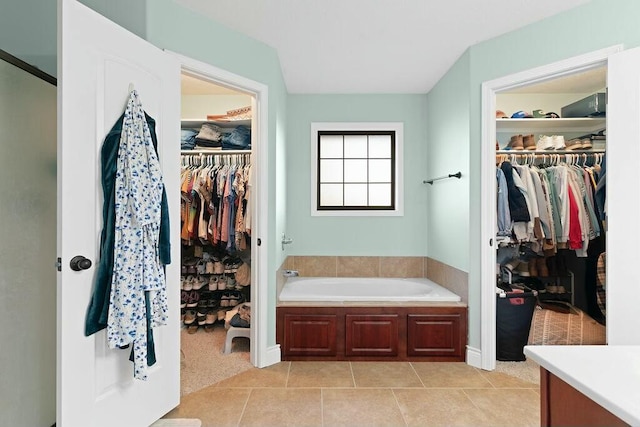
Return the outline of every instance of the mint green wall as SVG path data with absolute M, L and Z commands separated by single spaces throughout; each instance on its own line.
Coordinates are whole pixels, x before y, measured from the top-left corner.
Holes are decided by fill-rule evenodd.
M 0 16 L 0 33 L 1 49 L 38 68 L 53 76 L 57 76 L 57 2 L 53 0 L 3 0 Z M 146 0 L 79 0 L 79 1 L 141 37 L 145 36 Z
M 56 76 L 57 26 L 56 1 L 30 0 L 3 0 L 0 15 L 0 49 L 5 51 L 53 76 Z
M 259 82 L 268 86 L 268 97 L 269 117 L 268 124 L 270 144 L 268 154 L 270 187 L 268 193 L 268 222 L 260 237 L 267 248 L 267 261 L 269 274 L 268 293 L 269 297 L 268 308 L 268 345 L 275 345 L 275 272 L 284 260 L 285 254 L 281 251 L 279 235 L 283 232 L 286 219 L 285 182 L 286 174 L 285 151 L 287 99 L 286 89 L 282 76 L 278 57 L 275 50 L 261 43 L 228 29 L 222 25 L 184 8 L 169 0 L 155 0 L 147 2 L 147 39 L 155 45 L 210 64 L 222 69 Z
M 460 171 L 462 175 L 461 179 L 449 179 L 436 182 L 427 188 L 429 200 L 426 217 L 427 224 L 428 248 L 427 256 L 462 270 L 466 270 L 468 262 L 469 243 L 468 239 L 469 229 L 469 158 L 467 149 L 469 142 L 469 91 L 468 93 L 470 57 L 467 50 L 456 62 L 446 75 L 430 92 L 427 97 L 427 141 L 428 141 L 426 170 L 434 177 L 443 176 Z
M 426 205 L 428 188 L 421 181 L 428 177 L 424 167 L 426 154 L 425 95 L 289 95 L 288 102 L 287 158 L 288 172 L 287 197 L 287 235 L 295 240 L 287 249 L 289 255 L 347 255 L 362 256 L 373 255 L 424 256 L 426 251 Z M 312 122 L 404 122 L 404 217 L 311 217 L 310 189 L 311 135 L 310 127 Z
M 469 331 L 469 345 L 476 348 L 480 347 L 480 253 L 481 249 L 479 212 L 481 204 L 480 198 L 481 86 L 483 82 L 618 44 L 624 44 L 625 49 L 640 46 L 640 2 L 633 0 L 594 0 L 587 4 L 469 48 L 469 78 L 461 77 L 458 63 L 443 78 L 439 84 L 446 84 L 450 79 L 459 83 L 458 92 L 468 91 L 469 106 L 468 145 L 450 145 L 450 151 L 436 153 L 431 146 L 439 141 L 429 141 L 429 159 L 437 164 L 448 159 L 455 153 L 469 157 L 469 172 L 468 191 L 450 195 L 461 205 L 465 203 L 464 198 L 468 196 L 469 210 L 469 233 L 466 239 L 470 244 L 467 265 L 457 267 L 469 272 L 469 300 L 470 308 Z M 434 90 L 427 95 L 429 105 L 446 104 L 452 95 L 463 100 L 466 96 Z M 441 253 L 453 252 L 459 243 L 452 239 L 437 241 L 429 234 L 429 250 L 434 251 L 435 244 L 448 247 L 440 249 Z M 446 125 L 430 120 L 430 136 L 442 132 Z M 435 204 L 430 204 L 432 209 L 439 210 Z M 445 211 L 437 215 L 446 215 Z

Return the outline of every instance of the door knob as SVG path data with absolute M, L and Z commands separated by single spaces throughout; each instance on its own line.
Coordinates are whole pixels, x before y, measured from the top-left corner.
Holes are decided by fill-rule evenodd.
M 83 256 L 79 255 L 74 257 L 73 257 L 70 262 L 70 266 L 72 270 L 77 271 L 85 270 L 91 268 L 92 264 L 91 260 L 88 259 Z

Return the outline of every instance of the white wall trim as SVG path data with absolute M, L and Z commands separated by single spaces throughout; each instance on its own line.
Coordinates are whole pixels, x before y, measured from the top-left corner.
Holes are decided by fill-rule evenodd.
M 281 349 L 279 344 L 276 344 L 276 345 L 268 347 L 267 350 L 266 355 L 264 359 L 265 365 L 263 366 L 268 366 L 273 365 L 280 362 L 281 360 Z
M 257 118 L 252 125 L 252 133 L 257 140 L 252 142 L 252 154 L 253 162 L 258 164 L 258 171 L 253 176 L 253 184 L 252 201 L 253 206 L 267 207 L 269 183 L 268 166 L 269 141 L 268 126 L 268 86 L 259 82 L 240 76 L 214 66 L 170 51 L 166 51 L 172 55 L 176 56 L 181 63 L 182 71 L 194 76 L 250 95 L 254 97 L 253 108 L 254 118 Z M 268 259 L 267 252 L 271 238 L 268 228 L 268 209 L 256 209 L 255 222 L 252 232 L 254 239 L 260 238 L 262 242 L 261 246 L 252 245 L 252 284 L 251 291 L 253 326 L 251 330 L 251 347 L 250 360 L 253 365 L 260 368 L 280 362 L 279 345 L 277 353 L 271 348 L 267 347 L 268 339 L 267 320 L 268 304 Z
M 577 73 L 605 65 L 609 56 L 624 49 L 621 44 L 610 47 L 492 80 L 482 83 L 481 156 L 481 224 L 480 253 L 481 265 L 480 269 L 481 289 L 481 368 L 487 370 L 494 370 L 496 363 L 495 355 L 496 345 L 496 306 L 495 298 L 496 259 L 495 246 L 489 242 L 495 242 L 496 209 L 495 178 L 495 115 L 496 93 L 529 85 L 560 77 Z
M 372 217 L 385 216 L 404 216 L 404 186 L 403 182 L 404 172 L 404 159 L 403 155 L 404 135 L 404 122 L 311 122 L 310 149 L 310 156 L 311 160 L 310 169 L 310 174 L 311 216 L 329 216 L 333 217 L 346 216 Z M 317 193 L 317 135 L 318 131 L 373 131 L 371 130 L 389 131 L 395 131 L 396 135 L 395 142 L 395 164 L 396 168 L 395 185 L 395 191 L 396 197 L 394 210 L 379 211 L 369 210 L 363 210 L 321 211 L 316 209 Z
M 466 363 L 471 366 L 478 368 L 482 368 L 482 352 L 478 349 L 474 347 L 467 346 L 466 355 Z

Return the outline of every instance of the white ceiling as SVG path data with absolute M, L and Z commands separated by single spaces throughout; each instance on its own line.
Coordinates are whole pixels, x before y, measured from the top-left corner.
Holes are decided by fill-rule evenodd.
M 275 48 L 279 56 L 285 82 L 290 93 L 427 93 L 463 53 L 470 46 L 590 1 L 585 0 L 360 0 L 174 0 L 182 5 Z M 212 41 L 212 46 L 222 41 Z

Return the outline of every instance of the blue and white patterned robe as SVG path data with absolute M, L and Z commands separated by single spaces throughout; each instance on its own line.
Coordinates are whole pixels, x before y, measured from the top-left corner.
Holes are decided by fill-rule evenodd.
M 110 298 L 107 332 L 109 346 L 116 349 L 133 343 L 134 363 L 134 378 L 147 380 L 147 322 L 145 296 L 147 291 L 150 305 L 151 328 L 166 324 L 168 308 L 164 270 L 160 261 L 158 248 L 163 188 L 162 174 L 143 109 L 137 92 L 132 90 L 125 111 L 118 154 L 115 187 L 115 222 L 114 265 Z

